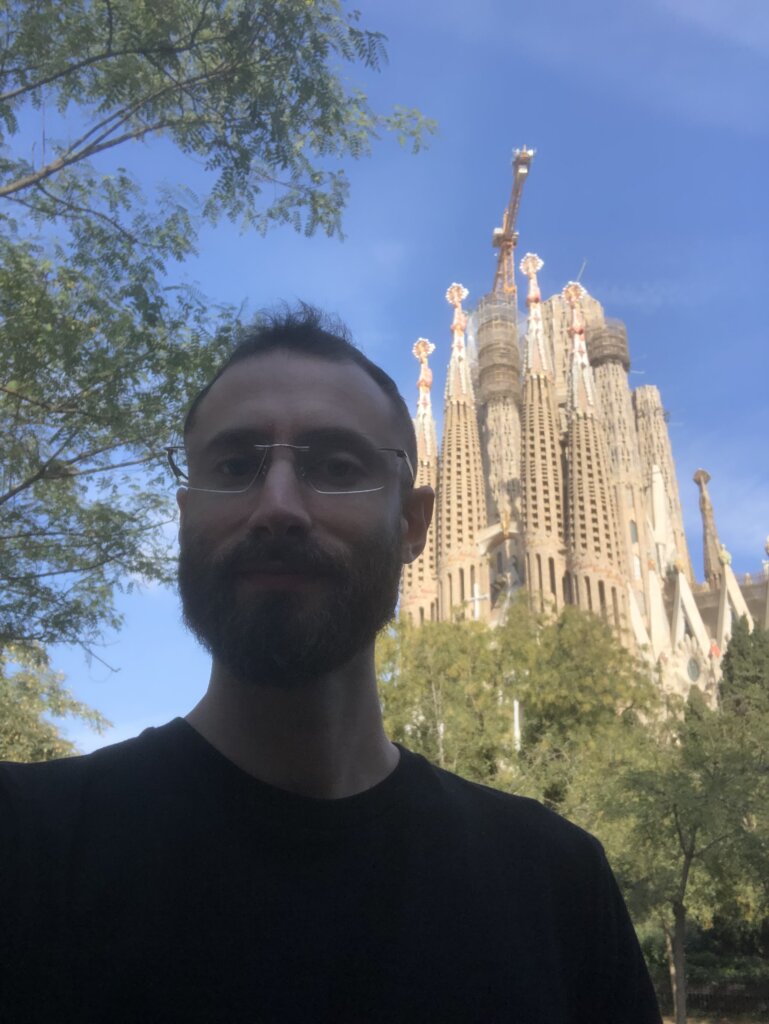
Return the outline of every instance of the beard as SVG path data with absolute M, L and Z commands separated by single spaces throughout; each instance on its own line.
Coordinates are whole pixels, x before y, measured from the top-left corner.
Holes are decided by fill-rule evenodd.
M 306 538 L 298 540 L 250 537 L 215 559 L 211 558 L 204 540 L 181 531 L 178 579 L 184 622 L 205 648 L 241 682 L 287 688 L 303 685 L 343 665 L 373 641 L 380 630 L 394 617 L 401 571 L 400 538 L 396 528 L 364 537 L 353 553 L 333 552 Z M 251 571 L 276 560 L 295 572 L 318 578 L 318 586 L 292 591 L 249 589 L 241 571 L 246 565 Z

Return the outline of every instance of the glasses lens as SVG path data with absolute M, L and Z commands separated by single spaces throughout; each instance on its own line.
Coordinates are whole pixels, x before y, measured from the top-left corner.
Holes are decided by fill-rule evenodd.
M 242 449 L 222 451 L 202 456 L 195 456 L 189 461 L 186 452 L 182 449 L 174 453 L 174 461 L 191 489 L 235 493 L 245 491 L 252 485 L 259 473 L 265 458 L 265 450 L 248 446 Z
M 384 454 L 373 449 L 360 448 L 355 450 L 337 446 L 321 446 L 313 445 L 309 450 L 296 453 L 302 474 L 309 484 L 319 493 L 352 493 L 378 490 L 384 488 L 387 478 L 387 465 Z
M 182 447 L 173 451 L 172 459 L 182 483 L 194 490 L 239 493 L 247 491 L 268 468 L 273 449 L 293 449 L 292 457 L 298 475 L 318 493 L 337 494 L 376 491 L 384 488 L 388 478 L 388 453 L 364 446 L 350 447 L 343 445 L 313 445 L 308 447 L 278 444 L 263 446 L 249 444 L 244 446 L 203 455 L 195 453 L 191 461 Z

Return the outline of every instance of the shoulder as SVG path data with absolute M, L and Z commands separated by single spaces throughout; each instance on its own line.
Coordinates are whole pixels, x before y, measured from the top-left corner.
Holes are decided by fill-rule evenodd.
M 43 762 L 24 763 L 0 762 L 0 816 L 6 823 L 29 816 L 37 817 L 41 812 L 57 817 L 79 800 L 84 792 L 98 787 L 102 783 L 119 785 L 119 779 L 146 773 L 164 746 L 171 740 L 176 723 L 172 722 L 164 726 L 145 730 L 141 735 L 97 750 L 92 753 Z
M 598 877 L 605 874 L 606 862 L 602 845 L 594 836 L 534 799 L 504 792 L 466 779 L 431 764 L 420 756 L 405 752 L 412 764 L 415 776 L 420 775 L 424 792 L 430 792 L 430 804 L 437 809 L 441 805 L 454 820 L 456 827 L 468 833 L 468 842 L 484 846 L 493 859 L 515 854 L 515 858 L 569 875 L 573 871 L 583 876 L 586 870 Z

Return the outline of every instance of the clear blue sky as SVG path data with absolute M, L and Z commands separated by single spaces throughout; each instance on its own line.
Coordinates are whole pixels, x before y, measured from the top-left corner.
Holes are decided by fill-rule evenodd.
M 376 106 L 414 105 L 439 121 L 439 133 L 426 152 L 414 158 L 385 138 L 371 158 L 349 166 L 352 196 L 345 220 L 346 241 L 298 237 L 286 228 L 262 237 L 243 237 L 227 225 L 204 231 L 199 258 L 183 269 L 214 301 L 246 302 L 254 310 L 282 299 L 302 298 L 342 315 L 364 351 L 394 375 L 408 401 L 415 401 L 417 365 L 409 350 L 420 334 L 436 343 L 434 404 L 439 406 L 450 338 L 445 289 L 455 279 L 470 289 L 469 306 L 490 288 L 495 263 L 489 240 L 509 196 L 511 150 L 524 144 L 537 148 L 519 219 L 519 254 L 534 250 L 546 261 L 540 279 L 545 297 L 559 290 L 587 262 L 582 281 L 607 312 L 627 322 L 634 375 L 631 383 L 656 383 L 668 410 L 692 558 L 701 577 L 701 538 L 693 471 L 708 468 L 718 527 L 737 571 L 758 571 L 769 526 L 769 367 L 766 299 L 769 264 L 769 13 L 764 0 L 642 0 L 634 5 L 607 0 L 475 0 L 470 4 L 457 0 L 357 0 L 365 24 L 389 36 L 390 63 L 376 78 L 345 72 L 368 89 Z M 187 712 L 206 688 L 209 660 L 180 626 L 176 595 L 152 586 L 121 601 L 126 627 L 100 651 L 117 672 L 86 663 L 78 650 L 56 649 L 53 660 L 79 698 L 99 707 L 116 725 L 101 739 L 73 726 L 68 732 L 86 750 Z M 163 149 L 163 174 L 184 180 L 197 173 Z M 136 148 L 133 166 L 143 176 L 160 151 L 151 144 Z

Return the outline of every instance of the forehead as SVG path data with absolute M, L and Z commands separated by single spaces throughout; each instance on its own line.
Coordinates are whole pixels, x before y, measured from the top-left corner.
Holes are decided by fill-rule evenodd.
M 204 443 L 209 438 L 224 430 L 255 429 L 263 432 L 275 440 L 291 440 L 299 433 L 316 429 L 337 428 L 355 431 L 380 444 L 395 443 L 395 414 L 391 400 L 365 371 L 353 362 L 339 362 L 279 350 L 243 359 L 229 367 L 215 383 L 198 407 L 190 434 L 192 443 Z

